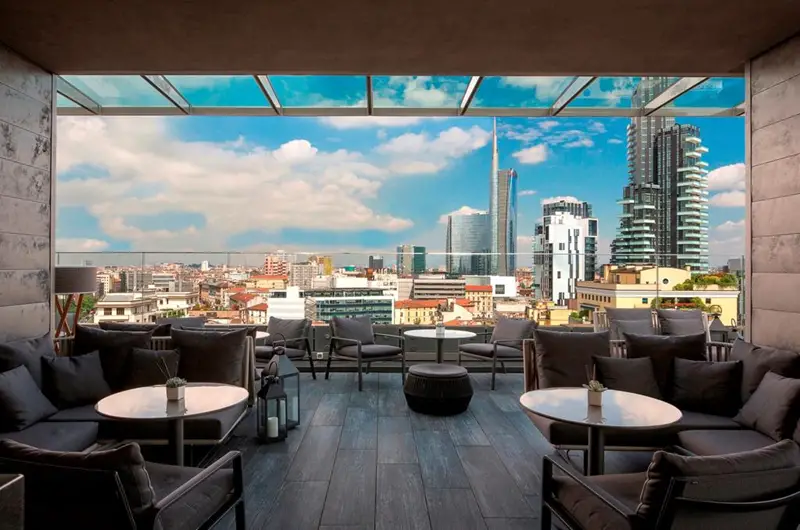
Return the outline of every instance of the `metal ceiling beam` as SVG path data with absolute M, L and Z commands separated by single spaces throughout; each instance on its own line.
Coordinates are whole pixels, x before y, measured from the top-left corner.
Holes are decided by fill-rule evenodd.
M 284 113 L 281 104 L 267 75 L 256 75 L 254 78 L 262 92 L 272 108 L 273 108 L 276 114 L 281 115 Z
M 95 114 L 101 114 L 101 106 L 90 97 L 60 76 L 57 76 L 57 92 L 61 94 L 90 113 Z
M 660 94 L 644 105 L 644 116 L 649 116 L 663 107 L 667 105 L 682 95 L 691 90 L 708 79 L 708 77 L 685 77 L 679 79 Z
M 472 76 L 468 84 L 459 106 L 459 115 L 464 115 L 468 110 L 481 83 L 484 78 L 483 76 Z
M 168 100 L 176 107 L 180 109 L 185 114 L 191 114 L 191 105 L 181 93 L 172 84 L 164 75 L 142 75 L 141 77 L 163 96 Z
M 558 116 L 565 108 L 568 105 L 596 79 L 596 76 L 577 76 L 556 100 L 550 109 L 549 116 Z
M 367 112 L 369 116 L 373 115 L 374 100 L 373 93 L 373 89 L 372 76 L 368 75 L 366 77 L 366 83 L 367 105 Z

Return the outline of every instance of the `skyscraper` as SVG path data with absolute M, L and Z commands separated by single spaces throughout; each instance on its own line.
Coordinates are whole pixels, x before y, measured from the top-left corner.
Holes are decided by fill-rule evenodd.
M 375 270 L 380 270 L 384 268 L 384 261 L 382 256 L 378 255 L 370 255 L 368 261 L 368 268 Z
M 446 240 L 446 268 L 449 273 L 463 275 L 485 275 L 489 274 L 490 257 L 489 253 L 491 244 L 490 235 L 490 216 L 483 211 L 469 214 L 448 216 Z
M 422 246 L 404 245 L 399 245 L 396 250 L 397 254 L 396 261 L 398 274 L 420 274 L 426 271 L 426 248 Z
M 496 118 L 493 123 L 492 148 L 492 159 L 490 181 L 490 205 L 489 209 L 490 223 L 490 239 L 492 254 L 490 264 L 491 273 L 499 275 L 511 275 L 516 267 L 516 255 L 517 175 L 513 169 L 500 170 L 497 141 Z

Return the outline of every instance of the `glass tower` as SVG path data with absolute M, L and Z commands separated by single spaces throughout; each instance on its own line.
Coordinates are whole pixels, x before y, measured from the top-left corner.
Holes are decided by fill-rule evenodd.
M 513 275 L 516 267 L 517 207 L 517 174 L 513 169 L 499 170 L 496 123 L 496 119 L 493 123 L 492 150 L 492 159 L 490 181 L 490 206 L 489 210 L 490 224 L 490 242 L 492 255 L 490 261 L 490 273 L 503 276 Z
M 461 275 L 489 275 L 490 261 L 490 216 L 486 213 L 474 213 L 466 215 L 452 215 L 448 216 L 446 240 L 446 268 L 449 273 Z

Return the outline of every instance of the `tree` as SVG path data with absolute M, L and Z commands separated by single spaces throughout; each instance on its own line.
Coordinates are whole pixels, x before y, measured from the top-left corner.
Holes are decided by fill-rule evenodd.
M 92 294 L 85 294 L 82 299 L 81 307 L 79 315 L 78 322 L 83 321 L 89 317 L 93 312 L 97 303 L 97 298 Z M 77 297 L 74 297 L 68 309 L 67 313 L 73 313 L 76 311 L 77 303 Z

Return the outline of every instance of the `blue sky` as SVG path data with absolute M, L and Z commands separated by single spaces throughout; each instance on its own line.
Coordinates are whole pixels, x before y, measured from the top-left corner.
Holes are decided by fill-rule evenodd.
M 349 251 L 357 255 L 346 260 L 361 264 L 360 254 L 385 253 L 402 243 L 422 244 L 433 250 L 444 251 L 445 231 L 440 217 L 465 207 L 485 210 L 488 206 L 491 118 L 327 118 L 193 117 L 155 118 L 59 117 L 58 124 L 57 250 L 70 251 L 261 251 L 278 249 L 334 253 Z M 519 176 L 519 250 L 530 251 L 529 239 L 545 198 L 570 195 L 591 202 L 600 221 L 601 253 L 614 236 L 619 208 L 616 203 L 627 180 L 624 137 L 628 119 L 499 118 L 500 168 L 515 168 Z M 686 118 L 678 121 L 699 126 L 710 171 L 710 239 L 713 264 L 742 253 L 744 226 L 744 120 L 740 118 Z M 462 87 L 456 79 L 444 95 L 412 91 L 407 84 L 393 92 L 394 97 L 447 104 Z M 274 80 L 276 92 L 291 102 L 289 87 Z M 483 104 L 491 105 L 491 91 L 486 90 Z M 316 101 L 326 102 L 336 94 L 322 95 Z M 510 85 L 497 85 L 496 90 L 508 90 Z M 544 100 L 546 92 L 540 88 L 537 96 Z M 594 101 L 588 92 L 580 98 Z

